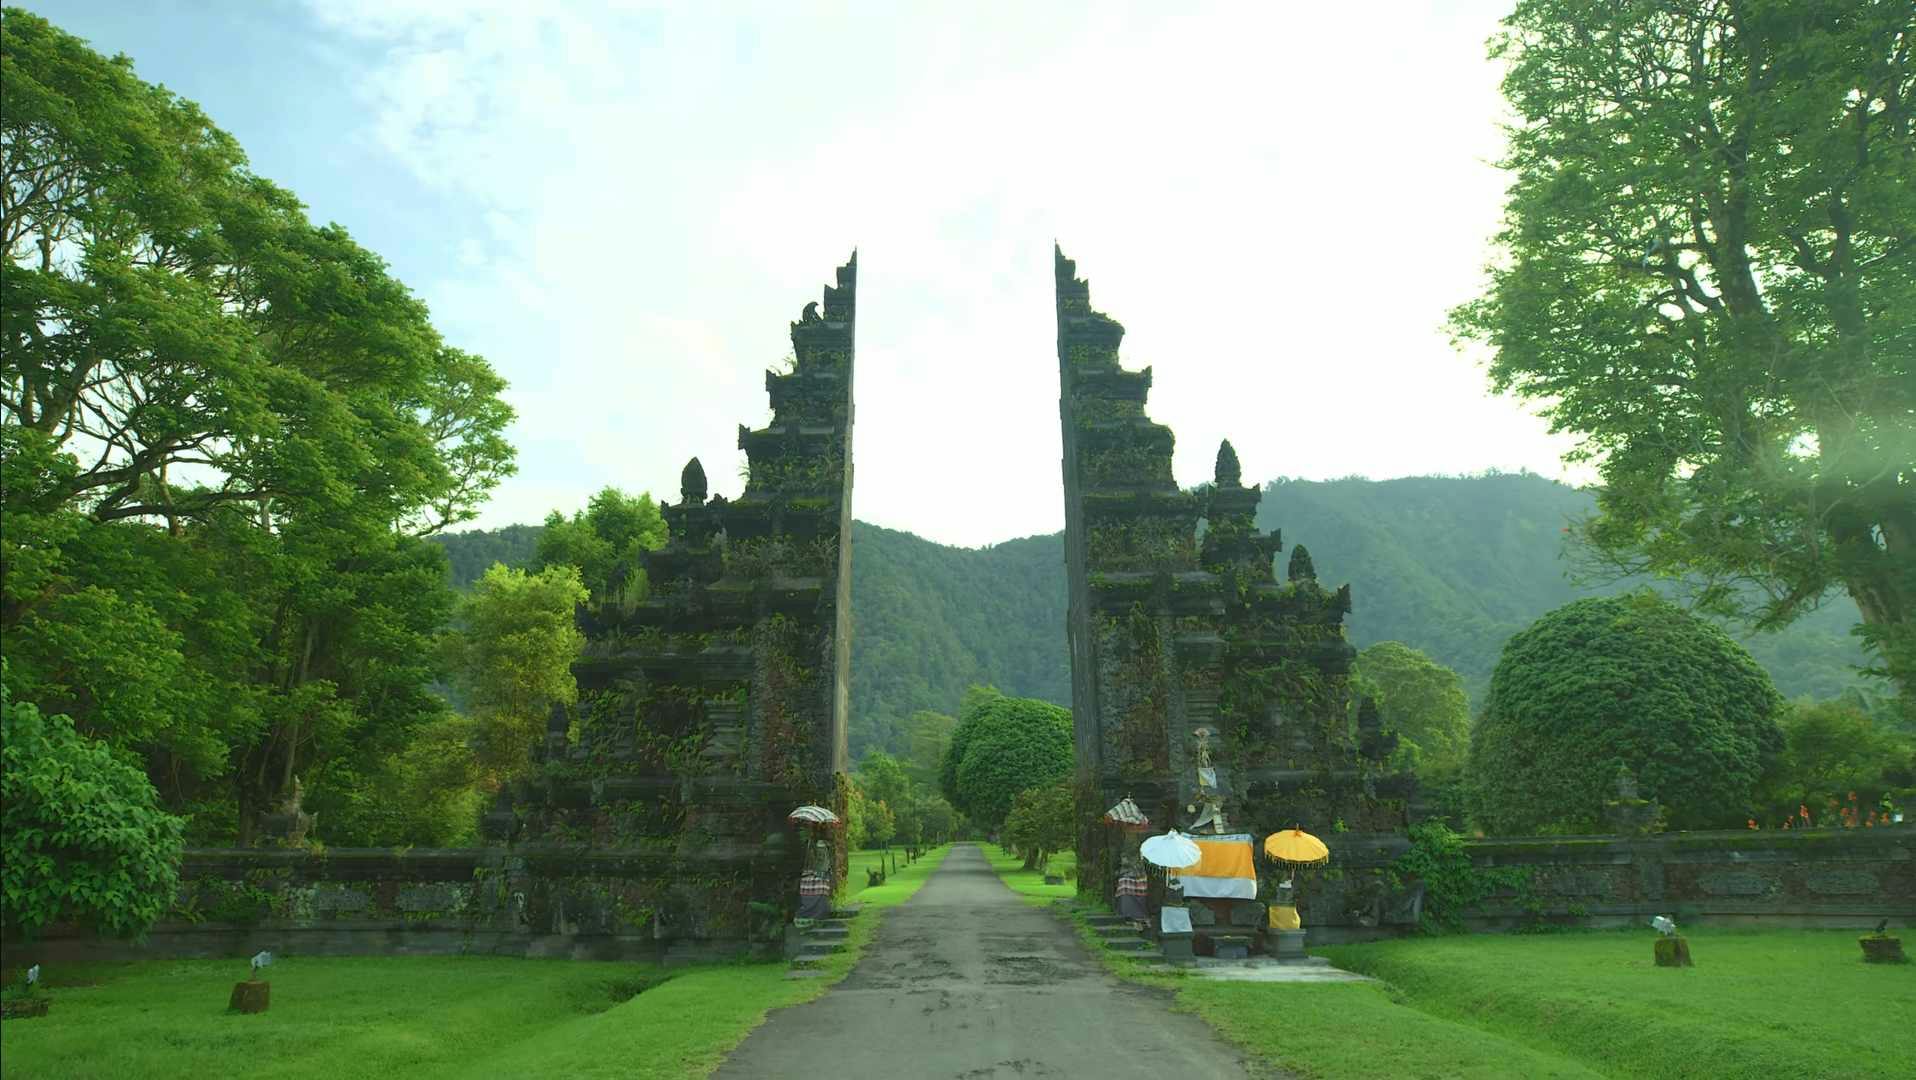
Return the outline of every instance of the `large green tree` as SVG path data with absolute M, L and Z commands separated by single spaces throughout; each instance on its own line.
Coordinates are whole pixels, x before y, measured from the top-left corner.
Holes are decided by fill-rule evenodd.
M 1769 678 L 1742 647 L 1711 625 L 1647 591 L 1621 596 L 1580 600 L 1555 610 L 1509 640 L 1494 674 L 1483 715 L 1474 731 L 1467 765 L 1475 818 L 1492 832 L 1593 831 L 1601 828 L 1605 801 L 1615 799 L 1619 772 L 1626 768 L 1638 779 L 1643 797 L 1660 801 L 1673 828 L 1740 826 L 1752 807 L 1753 789 L 1784 743 L 1775 718 L 1783 705 Z
M 975 688 L 967 696 L 947 754 L 941 781 L 948 799 L 961 812 L 987 830 L 1002 826 L 1018 794 L 1029 788 L 1048 785 L 1072 773 L 1074 753 L 1071 713 L 1066 709 L 1041 700 L 1005 696 L 987 688 Z
M 1905 0 L 1521 0 L 1492 49 L 1509 64 L 1502 90 L 1517 113 L 1504 165 L 1514 176 L 1488 292 L 1452 313 L 1457 332 L 1491 347 L 1493 386 L 1541 402 L 1555 429 L 1582 437 L 1574 458 L 1594 462 L 1604 481 L 1597 514 L 1582 535 L 1614 567 L 1703 580 L 1705 605 L 1777 628 L 1841 588 L 1861 610 L 1863 635 L 1907 700 L 1916 695 L 1916 65 L 1916 10 Z
M 304 775 L 315 804 L 347 799 L 418 732 L 445 719 L 433 644 L 452 607 L 443 554 L 418 538 L 468 518 L 512 465 L 502 381 L 483 360 L 444 344 L 420 302 L 338 226 L 315 227 L 292 195 L 250 172 L 238 145 L 198 110 L 32 14 L 9 9 L 0 25 L 0 245 L 0 451 L 6 457 L 0 511 L 0 627 L 11 659 L 6 682 L 19 698 L 70 715 L 79 733 L 139 754 L 169 803 L 193 810 L 199 839 L 249 838 L 254 821 Z

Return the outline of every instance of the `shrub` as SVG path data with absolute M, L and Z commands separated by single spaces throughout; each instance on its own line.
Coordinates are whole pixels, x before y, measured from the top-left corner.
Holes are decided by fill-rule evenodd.
M 1782 703 L 1766 672 L 1737 644 L 1717 629 L 1651 593 L 1579 600 L 1550 612 L 1510 639 L 1494 672 L 1483 717 L 1473 733 L 1469 761 L 1472 810 L 1479 825 L 1492 832 L 1564 832 L 1596 829 L 1621 767 L 1636 774 L 1644 797 L 1660 801 L 1672 828 L 1742 826 L 1752 802 L 1753 788 L 1784 741 L 1775 720 Z
M 139 937 L 171 904 L 178 890 L 178 864 L 183 842 L 184 820 L 159 810 L 157 792 L 141 770 L 116 756 L 108 746 L 80 734 L 66 715 L 43 716 L 33 703 L 15 703 L 0 685 L 0 920 L 8 934 L 31 938 L 50 922 L 71 922 L 116 936 Z

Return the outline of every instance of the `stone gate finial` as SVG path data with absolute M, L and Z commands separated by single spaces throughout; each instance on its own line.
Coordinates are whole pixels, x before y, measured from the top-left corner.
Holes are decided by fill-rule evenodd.
M 686 505 L 701 505 L 707 500 L 708 488 L 706 476 L 699 460 L 695 456 L 686 464 L 681 477 L 681 498 Z
M 1241 486 L 1241 467 L 1234 449 L 1227 438 L 1221 442 L 1216 459 L 1214 477 L 1217 487 L 1222 488 L 1228 487 L 1235 488 Z
M 1315 580 L 1316 575 L 1311 556 L 1304 545 L 1298 544 L 1293 547 L 1292 555 L 1289 561 L 1287 576 L 1290 581 Z

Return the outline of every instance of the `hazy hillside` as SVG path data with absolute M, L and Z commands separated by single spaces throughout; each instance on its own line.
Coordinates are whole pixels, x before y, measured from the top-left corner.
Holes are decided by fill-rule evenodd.
M 1461 672 L 1474 699 L 1480 697 L 1505 639 L 1545 612 L 1578 596 L 1630 587 L 1580 588 L 1571 581 L 1562 554 L 1565 524 L 1592 507 L 1589 496 L 1539 476 L 1499 475 L 1486 477 L 1274 482 L 1267 487 L 1258 523 L 1282 528 L 1286 548 L 1302 542 L 1326 583 L 1352 583 L 1355 609 L 1347 624 L 1355 645 L 1399 639 Z M 1007 541 L 984 549 L 955 548 L 861 522 L 854 527 L 854 613 L 851 740 L 855 754 L 868 745 L 893 747 L 897 725 L 918 708 L 953 713 L 966 686 L 988 681 L 1008 693 L 1070 704 L 1064 627 L 1065 589 L 1061 538 L 1058 534 Z M 1848 600 L 1837 600 L 1781 634 L 1745 639 L 1786 695 L 1834 696 L 1857 679 L 1852 669 L 1863 657 L 1848 632 L 1857 615 Z M 539 525 L 440 537 L 453 561 L 455 584 L 465 585 L 495 559 L 521 563 L 533 554 Z

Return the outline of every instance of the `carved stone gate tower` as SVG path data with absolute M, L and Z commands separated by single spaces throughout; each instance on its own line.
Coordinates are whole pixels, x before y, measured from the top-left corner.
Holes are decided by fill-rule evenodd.
M 695 457 L 683 470 L 680 502 L 661 506 L 670 533 L 667 546 L 644 557 L 650 595 L 635 606 L 612 601 L 579 612 L 588 647 L 574 669 L 581 695 L 576 717 L 555 708 L 535 775 L 512 790 L 509 809 L 488 822 L 497 839 L 510 839 L 501 871 L 522 931 L 552 950 L 691 956 L 777 946 L 796 901 L 795 884 L 806 857 L 784 816 L 798 803 L 844 808 L 850 632 L 850 553 L 856 254 L 792 327 L 790 370 L 766 372 L 773 419 L 763 428 L 737 430 L 750 470 L 739 499 L 709 496 L 704 469 Z
M 1253 521 L 1262 492 L 1244 484 L 1229 441 L 1220 445 L 1212 483 L 1182 491 L 1172 476 L 1173 432 L 1145 414 L 1152 370 L 1126 371 L 1117 360 L 1124 327 L 1090 305 L 1089 287 L 1058 249 L 1055 273 L 1068 584 L 1068 628 L 1079 786 L 1081 890 L 1109 898 L 1116 873 L 1117 837 L 1097 825 L 1098 814 L 1128 794 L 1158 828 L 1188 828 L 1202 810 L 1193 753 L 1206 728 L 1229 829 L 1262 835 L 1297 823 L 1316 832 L 1393 833 L 1404 826 L 1408 779 L 1384 774 L 1393 739 L 1378 730 L 1375 709 L 1351 709 L 1348 681 L 1354 651 L 1345 640 L 1341 619 L 1351 610 L 1351 591 L 1320 586 L 1305 548 L 1294 548 L 1285 582 L 1273 572 L 1280 537 L 1259 532 Z

